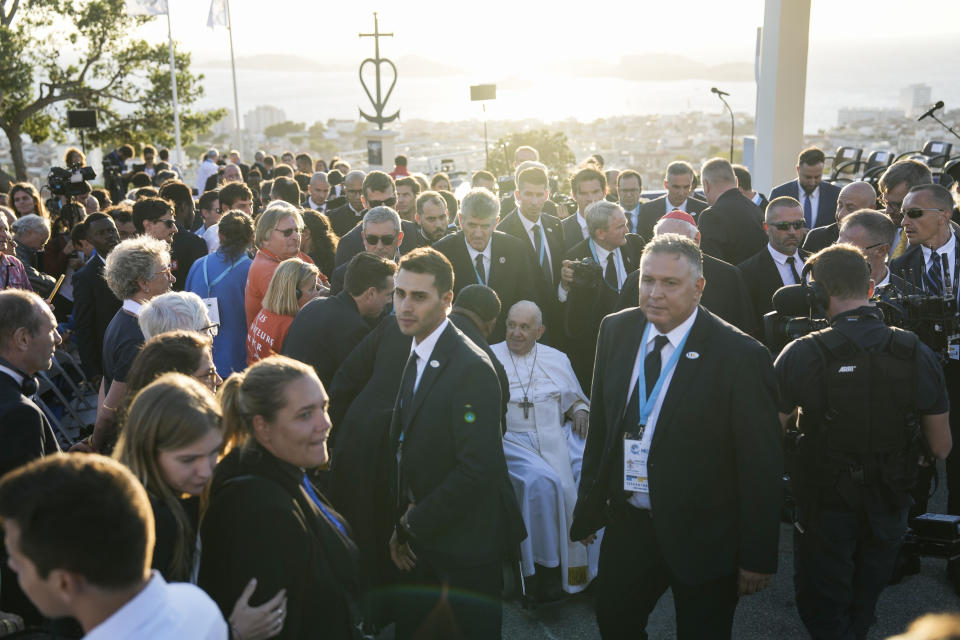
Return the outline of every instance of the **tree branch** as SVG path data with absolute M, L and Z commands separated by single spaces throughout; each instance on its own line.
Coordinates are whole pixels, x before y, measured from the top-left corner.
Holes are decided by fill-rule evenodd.
M 0 25 L 5 27 L 9 27 L 18 8 L 19 0 L 13 0 L 10 10 L 7 14 L 0 16 Z

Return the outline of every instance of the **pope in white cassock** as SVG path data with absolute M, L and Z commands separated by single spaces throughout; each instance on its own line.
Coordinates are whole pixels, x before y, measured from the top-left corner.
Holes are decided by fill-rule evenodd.
M 490 347 L 505 368 L 510 384 L 510 400 L 507 411 L 507 432 L 503 439 L 507 465 L 529 535 L 520 546 L 523 577 L 544 573 L 536 568 L 560 568 L 562 590 L 572 594 L 583 590 L 596 575 L 602 531 L 598 534 L 598 540 L 589 546 L 568 540 L 576 499 L 589 416 L 589 403 L 578 382 L 567 355 L 558 350 L 537 342 L 544 332 L 541 310 L 532 301 L 520 301 L 510 308 L 506 324 L 506 341 Z

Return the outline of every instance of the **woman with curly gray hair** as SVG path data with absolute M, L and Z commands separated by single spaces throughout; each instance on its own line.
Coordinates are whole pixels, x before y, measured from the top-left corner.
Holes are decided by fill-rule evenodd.
M 115 414 L 126 395 L 126 380 L 131 364 L 145 341 L 138 323 L 141 307 L 154 297 L 168 292 L 175 279 L 171 273 L 169 247 L 166 242 L 144 235 L 120 242 L 107 256 L 104 275 L 110 290 L 123 303 L 106 329 L 103 342 L 103 379 L 101 384 L 99 408 L 94 432 L 86 444 L 93 451 L 105 451 L 115 440 Z

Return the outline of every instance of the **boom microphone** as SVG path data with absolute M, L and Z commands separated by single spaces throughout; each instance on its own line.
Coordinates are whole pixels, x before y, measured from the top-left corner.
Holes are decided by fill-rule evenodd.
M 938 110 L 944 107 L 944 102 L 939 100 L 936 104 L 918 118 L 918 121 L 922 121 L 924 119 L 931 116 Z
M 716 94 L 719 96 L 729 96 L 730 94 L 726 92 L 722 91 L 715 87 L 712 87 L 710 90 L 711 92 Z M 942 107 L 942 103 L 939 103 L 941 107 Z

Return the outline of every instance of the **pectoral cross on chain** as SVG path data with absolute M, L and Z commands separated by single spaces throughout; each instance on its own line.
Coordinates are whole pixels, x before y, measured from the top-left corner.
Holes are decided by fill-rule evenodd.
M 524 396 L 523 402 L 518 403 L 518 406 L 523 409 L 524 419 L 529 419 L 529 409 L 533 408 L 534 404 L 528 400 L 527 396 Z

